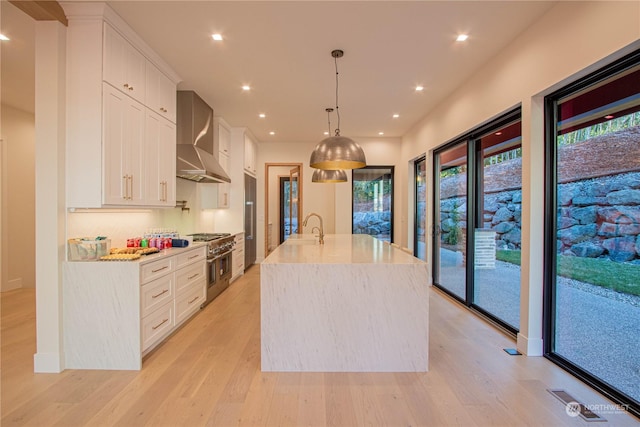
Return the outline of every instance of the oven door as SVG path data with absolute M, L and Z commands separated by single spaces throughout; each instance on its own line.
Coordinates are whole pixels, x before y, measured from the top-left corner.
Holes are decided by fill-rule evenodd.
M 219 258 L 219 267 L 218 271 L 220 280 L 228 280 L 232 273 L 232 250 L 223 254 Z

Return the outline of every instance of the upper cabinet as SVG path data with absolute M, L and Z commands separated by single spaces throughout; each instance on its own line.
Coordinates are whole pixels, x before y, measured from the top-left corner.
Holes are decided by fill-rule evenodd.
M 170 121 L 176 123 L 176 85 L 163 73 L 151 63 L 147 60 L 146 65 L 146 105 L 153 111 L 166 118 Z
M 152 207 L 175 206 L 176 153 L 176 86 L 180 79 L 170 67 L 105 3 L 87 3 L 66 2 L 62 4 L 69 21 L 67 32 L 67 131 L 66 183 L 67 206 L 80 208 L 142 206 Z
M 103 79 L 119 90 L 123 92 L 141 103 L 145 103 L 146 79 L 146 59 L 141 53 L 118 33 L 111 25 L 104 24 L 104 48 L 103 71 Z
M 244 167 L 245 171 L 253 176 L 256 176 L 257 170 L 257 149 L 256 144 L 249 135 L 245 134 L 244 137 L 245 150 L 244 155 Z

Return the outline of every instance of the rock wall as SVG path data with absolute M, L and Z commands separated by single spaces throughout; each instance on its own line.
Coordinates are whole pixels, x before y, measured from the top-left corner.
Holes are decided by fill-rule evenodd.
M 559 149 L 558 155 L 559 183 L 558 190 L 557 243 L 558 251 L 565 255 L 608 258 L 617 262 L 632 262 L 640 264 L 640 129 L 636 128 L 601 137 Z M 496 231 L 496 249 L 521 249 L 521 159 L 516 159 L 484 168 L 485 192 L 483 202 L 483 218 L 484 228 Z M 455 244 L 452 234 L 466 230 L 466 173 L 442 179 L 440 188 L 441 230 L 441 241 L 446 244 Z

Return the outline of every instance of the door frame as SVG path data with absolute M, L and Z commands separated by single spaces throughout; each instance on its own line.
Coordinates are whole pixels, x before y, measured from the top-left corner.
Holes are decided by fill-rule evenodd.
M 298 167 L 300 172 L 299 177 L 299 201 L 298 208 L 300 213 L 303 212 L 303 174 L 304 170 L 303 163 L 297 162 L 282 162 L 280 163 L 265 163 L 265 182 L 264 186 L 265 194 L 264 201 L 265 199 L 264 208 L 264 255 L 265 259 L 269 254 L 268 226 L 269 224 L 269 187 L 270 167 Z

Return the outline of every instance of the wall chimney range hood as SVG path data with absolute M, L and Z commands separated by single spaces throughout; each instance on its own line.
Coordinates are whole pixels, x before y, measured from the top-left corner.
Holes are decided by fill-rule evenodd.
M 177 177 L 203 183 L 231 183 L 230 179 L 214 155 L 213 109 L 193 91 L 177 91 L 177 154 L 176 173 Z

